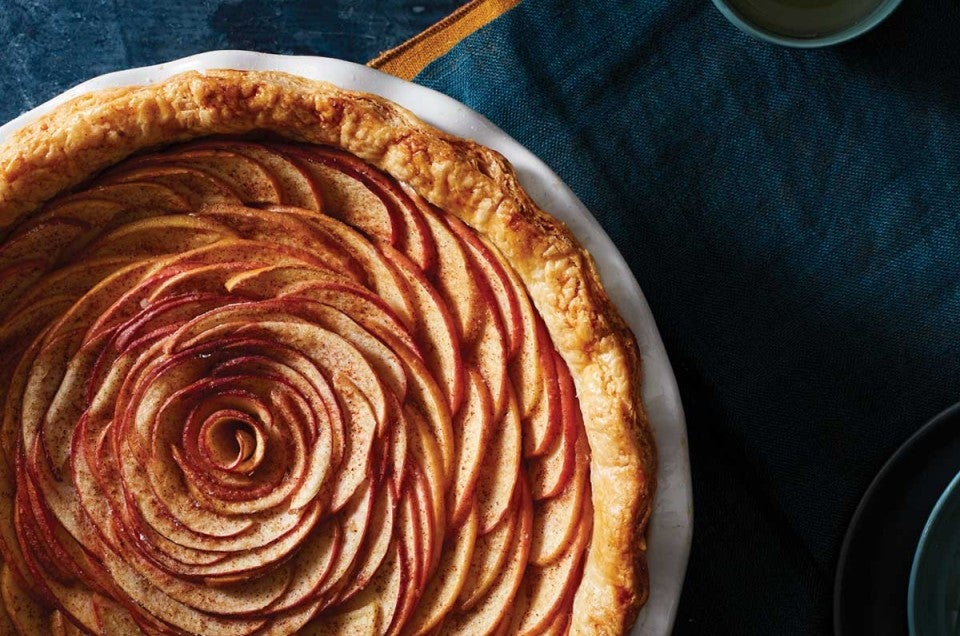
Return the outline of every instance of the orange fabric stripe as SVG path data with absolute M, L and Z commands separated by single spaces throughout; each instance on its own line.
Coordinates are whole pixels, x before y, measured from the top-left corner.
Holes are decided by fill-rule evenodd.
M 477 30 L 516 6 L 521 0 L 472 0 L 449 16 L 397 47 L 387 51 L 368 63 L 368 65 L 406 80 L 411 80 L 431 62 L 448 52 L 459 42 Z

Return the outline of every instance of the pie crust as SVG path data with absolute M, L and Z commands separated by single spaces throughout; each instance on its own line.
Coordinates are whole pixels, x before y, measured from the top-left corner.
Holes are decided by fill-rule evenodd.
M 55 196 L 78 185 L 137 152 L 208 136 L 265 132 L 299 142 L 329 146 L 353 154 L 409 186 L 427 202 L 458 217 L 494 245 L 518 273 L 574 379 L 590 449 L 590 470 L 594 523 L 581 581 L 574 600 L 570 633 L 619 634 L 627 632 L 648 594 L 645 532 L 655 489 L 656 452 L 641 400 L 641 366 L 635 339 L 605 294 L 592 259 L 563 224 L 541 211 L 518 184 L 516 175 L 503 157 L 491 150 L 430 127 L 399 106 L 378 96 L 342 90 L 332 85 L 281 73 L 222 70 L 178 75 L 156 85 L 113 89 L 80 96 L 20 130 L 0 147 L 0 239 Z

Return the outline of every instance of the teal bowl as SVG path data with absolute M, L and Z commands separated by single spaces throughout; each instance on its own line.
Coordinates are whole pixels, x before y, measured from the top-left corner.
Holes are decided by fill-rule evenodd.
M 939 636 L 960 634 L 960 474 L 958 474 L 947 487 L 934 507 L 928 519 L 917 546 L 909 580 L 908 595 L 908 625 L 910 636 Z
M 759 39 L 779 45 L 798 48 L 812 48 L 836 45 L 862 35 L 882 22 L 900 5 L 901 0 L 878 0 L 875 7 L 854 22 L 839 29 L 801 36 L 778 32 L 771 27 L 765 27 L 755 19 L 751 19 L 728 0 L 712 0 L 720 12 L 733 24 L 741 30 Z

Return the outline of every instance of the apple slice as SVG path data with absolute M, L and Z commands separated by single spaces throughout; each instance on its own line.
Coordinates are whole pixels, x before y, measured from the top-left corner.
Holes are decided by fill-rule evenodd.
M 154 215 L 159 214 L 183 214 L 191 212 L 192 208 L 189 201 L 172 189 L 159 183 L 152 183 L 148 181 L 131 182 L 99 185 L 77 194 L 61 199 L 57 204 L 64 204 L 83 199 L 106 200 L 115 202 L 123 205 L 125 211 L 136 210 L 145 210 Z
M 200 293 L 212 295 L 218 294 L 223 295 L 225 291 L 225 284 L 232 276 L 247 271 L 256 264 L 230 261 L 206 265 L 200 265 L 183 269 L 169 266 L 157 272 L 138 287 L 148 304 L 151 305 L 161 299 L 183 295 L 195 296 Z
M 462 244 L 434 212 L 428 211 L 424 216 L 437 247 L 437 262 L 435 273 L 431 273 L 430 279 L 443 296 L 446 305 L 453 315 L 464 343 L 474 343 L 479 337 L 479 330 L 482 319 L 487 317 L 491 309 L 486 303 L 477 284 L 478 279 L 483 273 L 469 260 Z
M 212 203 L 227 203 L 238 204 L 242 202 L 239 193 L 228 183 L 208 172 L 185 165 L 149 165 L 138 167 L 123 167 L 108 174 L 99 182 L 105 185 L 121 183 L 153 183 L 168 188 L 186 201 L 195 210 Z
M 43 275 L 48 268 L 48 263 L 41 259 L 21 259 L 4 266 L 0 266 L 0 317 L 17 301 L 30 290 Z M 5 325 L 1 325 L 0 329 L 4 329 Z
M 407 380 L 401 360 L 393 351 L 372 335 L 348 315 L 334 308 L 318 303 L 308 303 L 303 309 L 308 311 L 314 323 L 340 336 L 357 350 L 375 370 L 378 376 L 398 400 L 403 401 L 407 392 Z M 382 426 L 378 431 L 378 436 L 385 434 Z M 382 421 L 385 427 L 387 419 Z
M 553 620 L 542 633 L 542 636 L 565 636 L 569 631 L 570 615 L 560 612 L 555 616 Z
M 83 365 L 70 363 L 77 339 L 69 336 L 59 336 L 43 346 L 30 366 L 23 392 L 20 396 L 8 395 L 8 405 L 11 398 L 19 402 L 21 441 L 25 452 L 31 450 L 35 444 L 42 443 L 43 467 L 58 472 L 69 455 L 68 442 L 69 435 L 62 429 L 71 424 L 70 418 L 79 408 L 70 398 L 69 391 L 61 391 L 61 383 L 70 383 L 76 388 L 83 374 Z M 53 418 L 46 418 L 51 406 L 53 406 Z
M 549 565 L 561 557 L 575 537 L 582 515 L 584 500 L 589 498 L 589 447 L 585 432 L 581 427 L 577 434 L 576 446 L 576 462 L 572 477 L 562 492 L 556 497 L 539 501 L 534 507 L 534 512 L 530 558 L 531 563 L 540 566 Z
M 268 625 L 258 632 L 256 636 L 286 636 L 292 634 L 306 634 L 305 627 L 318 613 L 322 605 L 321 601 L 310 600 L 284 612 L 271 614 Z
M 383 561 L 373 577 L 365 587 L 355 596 L 347 602 L 341 605 L 345 611 L 351 611 L 372 604 L 378 605 L 382 613 L 383 625 L 391 626 L 402 602 L 404 590 L 413 583 L 405 569 L 399 541 L 396 537 L 391 542 Z
M 29 581 L 19 577 L 19 568 L 13 571 L 13 579 L 4 583 L 12 583 L 24 594 L 31 593 L 35 600 L 45 600 L 48 607 L 55 606 L 69 613 L 86 625 L 90 625 L 90 591 L 82 584 L 76 584 L 76 578 L 96 580 L 95 565 L 85 553 L 81 553 L 75 541 L 57 520 L 42 500 L 38 488 L 28 475 L 29 470 L 28 461 L 22 454 L 18 460 L 17 471 L 18 490 L 16 494 L 14 523 L 17 539 L 15 545 L 23 549 L 13 556 L 15 561 L 22 559 L 23 571 L 27 573 Z M 4 595 L 17 590 L 4 588 Z
M 255 576 L 258 583 L 266 583 L 267 574 L 275 570 L 276 564 L 281 563 L 299 552 L 304 544 L 317 532 L 315 526 L 317 514 L 306 514 L 294 528 L 274 541 L 259 548 L 238 552 L 223 552 L 221 557 L 210 563 L 183 563 L 171 558 L 161 558 L 163 554 L 155 549 L 147 550 L 140 546 L 140 552 L 170 573 L 189 579 L 201 580 L 204 586 L 225 586 L 229 589 L 236 580 L 248 580 L 248 585 L 252 585 Z M 214 596 L 208 600 L 214 604 L 202 607 L 188 597 L 180 598 L 176 592 L 169 593 L 186 604 L 213 612 L 220 601 Z M 274 600 L 286 593 L 287 585 L 276 579 L 268 586 L 277 595 Z M 329 552 L 334 548 L 330 539 L 323 547 Z M 256 607 L 250 606 L 250 610 L 263 608 L 258 598 Z M 161 577 L 156 584 L 160 587 L 165 587 L 162 582 L 165 577 Z M 265 588 L 261 588 L 256 594 L 266 595 Z M 191 595 L 189 588 L 179 588 Z
M 571 608 L 573 595 L 580 580 L 584 553 L 589 542 L 592 526 L 592 515 L 588 510 L 581 519 L 575 538 L 562 557 L 550 565 L 543 567 L 528 565 L 523 582 L 517 595 L 510 632 L 524 636 L 543 633 L 558 616 Z
M 233 618 L 256 614 L 267 607 L 282 595 L 290 583 L 290 568 L 286 564 L 274 568 L 256 577 L 241 576 L 220 581 L 212 579 L 191 580 L 180 575 L 170 575 L 159 568 L 132 546 L 121 543 L 120 550 L 123 558 L 153 590 L 154 594 L 160 593 L 188 609 L 203 615 L 218 614 Z
M 99 632 L 105 636 L 123 636 L 129 634 L 135 634 L 140 628 L 134 620 L 130 613 L 117 603 L 101 595 L 95 595 L 93 601 L 94 611 Z
M 490 312 L 483 322 L 479 337 L 466 355 L 468 363 L 478 370 L 490 392 L 493 412 L 493 417 L 497 419 L 502 418 L 506 412 L 508 391 L 510 381 L 507 370 L 507 357 L 505 333 L 501 324 L 494 314 Z M 489 305 L 491 312 L 493 311 L 492 305 Z
M 136 535 L 132 549 L 136 549 L 166 572 L 180 577 L 186 569 L 223 562 L 229 554 L 189 549 L 175 544 L 147 526 L 139 526 L 135 528 L 126 528 L 119 519 L 115 519 L 113 526 L 119 532 L 112 532 L 108 543 L 112 549 L 118 549 L 121 543 L 118 537 L 123 533 L 130 533 L 130 536 Z M 81 501 L 85 514 L 113 514 L 109 505 L 102 505 L 85 495 Z M 85 480 L 81 487 L 88 493 L 90 476 L 88 467 L 80 464 L 78 469 L 85 473 L 74 477 L 77 481 Z M 220 578 L 227 580 L 229 576 Z M 252 569 L 248 572 L 256 572 Z
M 34 217 L 36 222 L 41 222 L 58 219 L 77 221 L 89 224 L 91 227 L 102 228 L 106 226 L 121 212 L 127 208 L 124 204 L 110 199 L 99 199 L 91 197 L 82 196 L 73 200 L 57 200 L 43 208 L 41 212 Z
M 129 256 L 136 255 L 141 258 L 180 253 L 212 244 L 220 240 L 234 236 L 233 232 L 226 227 L 211 220 L 188 216 L 171 215 L 146 219 L 126 225 L 95 241 L 86 249 L 89 258 L 101 258 L 111 256 Z
M 187 146 L 163 154 L 147 156 L 133 160 L 129 165 L 146 167 L 170 165 L 180 167 L 189 167 L 211 175 L 231 188 L 244 203 L 280 204 L 279 185 L 273 175 L 263 165 L 247 156 L 233 152 L 209 148 Z
M 481 531 L 484 535 L 495 527 L 508 512 L 520 476 L 521 430 L 518 409 L 512 394 L 509 399 L 506 415 L 494 428 L 489 439 L 489 443 L 484 453 L 474 497 L 477 503 Z
M 410 467 L 410 454 L 408 450 L 410 431 L 407 419 L 403 412 L 402 408 L 396 407 L 397 414 L 389 431 L 390 437 L 386 453 L 388 453 L 386 473 L 383 478 L 389 479 L 395 489 L 399 491 L 407 477 L 407 472 Z
M 68 250 L 72 242 L 81 239 L 90 231 L 90 225 L 85 221 L 70 219 L 53 218 L 48 220 L 28 224 L 0 245 L 0 269 L 8 267 L 22 261 L 31 260 L 44 260 L 50 266 L 56 264 L 64 252 Z M 44 258 L 40 259 L 41 254 Z
M 117 586 L 130 600 L 130 607 L 136 607 L 139 613 L 146 613 L 171 626 L 187 633 L 214 633 L 225 636 L 246 636 L 263 627 L 266 621 L 255 619 L 231 619 L 208 613 L 202 613 L 179 602 L 162 593 L 151 585 L 129 564 L 119 555 L 108 550 L 104 552 L 104 563 Z
M 379 605 L 374 602 L 357 609 L 336 614 L 325 614 L 316 618 L 297 632 L 303 636 L 380 636 L 385 630 L 383 615 Z
M 55 610 L 50 621 L 50 633 L 54 636 L 83 636 L 83 631 L 74 624 L 70 619 L 65 617 L 64 613 L 58 610 Z
M 561 425 L 561 432 L 551 448 L 542 456 L 529 459 L 527 465 L 533 499 L 536 501 L 556 497 L 566 485 L 573 472 L 576 455 L 576 440 L 582 425 L 582 417 L 573 381 L 566 364 L 558 353 L 554 353 L 555 367 L 558 373 L 558 379 Z
M 302 162 L 273 149 L 269 143 L 257 143 L 226 139 L 224 140 L 204 140 L 190 145 L 194 150 L 204 150 L 225 151 L 244 156 L 262 165 L 276 182 L 281 204 L 303 208 L 319 212 L 323 211 L 323 201 L 319 189 L 310 177 L 309 172 Z
M 426 471 L 418 471 L 413 491 L 418 509 L 418 518 L 422 540 L 422 554 L 423 566 L 418 587 L 422 589 L 439 564 L 441 554 L 440 550 L 442 546 L 446 531 L 444 520 L 445 510 L 442 501 L 443 492 L 439 474 L 428 477 Z
M 493 292 L 485 278 L 484 271 L 469 254 L 461 241 L 439 217 L 436 212 L 425 208 L 424 214 L 438 248 L 436 273 L 431 275 L 457 322 L 468 360 L 480 370 L 493 397 L 495 417 L 501 417 L 506 406 L 507 362 L 507 337 Z
M 153 528 L 171 541 L 184 547 L 202 551 L 223 550 L 234 551 L 256 547 L 268 541 L 270 537 L 290 528 L 274 529 L 272 523 L 268 530 L 255 534 L 248 532 L 253 525 L 253 520 L 225 519 L 219 524 L 220 519 L 198 519 L 201 508 L 195 509 L 176 507 L 193 499 L 185 494 L 178 499 L 161 492 L 168 505 L 150 490 L 151 485 L 143 480 L 135 480 L 124 474 L 123 492 L 128 493 L 125 503 L 117 506 L 123 511 L 125 527 L 134 528 L 146 525 Z M 177 518 L 172 511 L 190 512 L 187 519 Z M 299 519 L 293 516 L 287 523 L 292 528 Z M 103 452 L 98 459 L 103 462 Z
M 454 466 L 453 487 L 448 491 L 449 507 L 449 520 L 451 527 L 456 527 L 463 523 L 474 508 L 474 491 L 493 427 L 493 405 L 486 385 L 478 372 L 472 369 L 468 371 L 464 406 L 454 420 L 453 427 L 457 461 Z
M 556 365 L 557 356 L 548 332 L 541 318 L 537 316 L 538 349 L 540 354 L 540 365 L 544 386 L 540 398 L 532 410 L 523 420 L 523 434 L 524 438 L 523 451 L 526 458 L 544 455 L 554 443 L 561 430 L 561 406 Z
M 399 212 L 384 202 L 377 192 L 372 191 L 364 177 L 357 171 L 355 166 L 347 166 L 326 153 L 312 148 L 277 145 L 283 156 L 299 161 L 308 172 L 311 181 L 325 204 L 324 213 L 359 230 L 375 241 L 393 245 L 399 241 Z
M 54 297 L 78 299 L 107 277 L 131 263 L 131 259 L 122 257 L 121 258 L 97 259 L 74 265 L 67 266 L 48 274 L 37 280 L 21 295 L 16 304 L 9 307 L 8 321 L 16 314 L 22 314 Z M 50 320 L 36 320 L 34 326 L 46 325 Z
M 464 383 L 464 365 L 461 355 L 459 335 L 452 315 L 437 291 L 414 265 L 405 256 L 385 245 L 382 253 L 395 265 L 408 284 L 411 291 L 412 304 L 415 308 L 415 335 L 425 360 L 433 375 L 441 381 L 446 390 L 450 413 L 455 414 L 459 409 L 463 399 Z
M 476 512 L 471 512 L 457 531 L 449 535 L 443 550 L 439 565 L 433 577 L 429 580 L 418 605 L 404 632 L 416 635 L 429 633 L 451 611 L 466 582 L 478 533 L 478 522 Z
M 294 607 L 315 596 L 330 575 L 340 555 L 340 551 L 343 540 L 339 525 L 326 522 L 310 535 L 292 558 L 291 584 L 280 598 L 266 610 L 271 614 L 276 614 Z M 369 514 L 372 493 L 370 489 L 361 500 L 361 508 L 351 512 L 362 517 Z
M 365 273 L 364 286 L 382 299 L 403 322 L 407 326 L 414 325 L 414 311 L 412 295 L 408 285 L 396 266 L 384 259 L 382 254 L 366 239 L 350 227 L 331 218 L 323 216 L 314 216 L 304 220 L 339 244 L 358 262 Z
M 291 314 L 284 316 L 284 310 L 291 308 L 289 301 L 280 300 L 233 304 L 208 312 L 184 324 L 166 341 L 166 349 L 171 353 L 210 342 L 227 334 L 235 334 L 241 329 L 244 336 L 278 342 L 307 355 L 326 377 L 333 378 L 335 386 L 341 379 L 346 379 L 367 400 L 377 422 L 382 423 L 387 419 L 384 387 L 372 366 L 350 342 L 337 334 L 295 317 Z
M 523 418 L 529 418 L 535 408 L 541 400 L 544 386 L 542 363 L 543 355 L 540 350 L 542 343 L 539 326 L 542 319 L 535 310 L 525 287 L 517 274 L 509 266 L 504 269 L 518 303 L 522 333 L 519 349 L 511 361 L 509 371 Z
M 157 266 L 149 261 L 136 261 L 130 265 L 118 269 L 104 278 L 83 295 L 54 323 L 50 326 L 50 330 L 61 333 L 82 332 L 112 320 L 119 322 L 129 318 L 131 309 L 127 307 L 127 314 L 117 307 L 128 293 L 135 286 Z
M 369 517 L 369 523 L 358 530 L 359 526 L 349 515 L 343 522 L 346 536 L 345 547 L 337 563 L 337 567 L 320 593 L 325 593 L 333 589 L 338 592 L 337 597 L 342 601 L 351 599 L 357 592 L 368 586 L 375 573 L 379 570 L 393 542 L 393 533 L 397 518 L 397 495 L 391 485 L 387 484 L 377 491 Z M 337 588 L 333 588 L 335 583 L 339 584 Z
M 466 577 L 466 581 L 457 599 L 457 606 L 460 611 L 466 611 L 473 607 L 493 584 L 497 576 L 502 570 L 519 525 L 519 498 L 519 487 L 518 489 L 511 510 L 498 525 L 486 534 L 479 534 L 476 540 L 472 558 Z
M 321 285 L 325 283 L 334 283 L 351 284 L 351 279 L 343 274 L 329 269 L 297 264 L 282 264 L 239 270 L 225 281 L 225 289 L 232 294 L 258 298 L 276 298 L 292 285 L 301 286 L 305 284 Z
M 509 620 L 509 610 L 523 578 L 530 547 L 532 519 L 532 511 L 529 494 L 524 482 L 521 478 L 519 498 L 519 527 L 513 538 L 502 570 L 498 573 L 494 583 L 486 593 L 469 609 L 450 616 L 443 624 L 441 633 L 481 635 L 492 634 L 503 620 Z
M 355 284 L 336 281 L 314 279 L 290 285 L 281 290 L 281 295 L 311 300 L 327 305 L 344 313 L 389 345 L 399 340 L 406 349 L 422 359 L 419 349 L 409 333 L 405 324 L 385 301 L 370 291 Z
M 13 521 L 15 532 L 14 544 L 20 551 L 25 573 L 31 585 L 34 598 L 50 606 L 57 605 L 57 598 L 52 587 L 58 579 L 68 580 L 73 574 L 71 569 L 60 567 L 60 560 L 63 556 L 61 546 L 54 546 L 50 538 L 53 532 L 49 525 L 38 522 L 32 510 L 30 497 L 26 488 L 19 488 L 15 496 Z M 23 483 L 27 481 L 22 464 L 18 469 L 18 482 Z M 29 583 L 18 578 L 19 590 Z
M 0 326 L 0 386 L 9 386 L 9 379 L 13 374 L 18 361 L 36 334 L 39 325 L 46 325 L 69 310 L 76 300 L 74 296 L 61 294 L 50 296 L 41 301 L 29 304 L 10 313 Z
M 6 374 L 7 388 L 3 405 L 3 418 L 0 434 L 6 461 L 0 462 L 0 473 L 7 475 L 0 483 L 0 485 L 8 487 L 8 499 L 0 498 L 0 505 L 9 504 L 17 492 L 13 482 L 13 474 L 16 459 L 23 450 L 19 448 L 22 432 L 22 416 L 23 396 L 28 384 L 28 377 L 34 362 L 43 344 L 42 339 L 37 338 L 24 350 L 22 355 L 12 360 L 15 365 L 13 372 Z M 0 531 L 7 527 L 0 523 Z M 5 356 L 6 351 L 0 351 L 0 356 Z M 12 524 L 12 511 L 9 516 Z
M 219 205 L 205 208 L 201 213 L 202 217 L 215 220 L 231 228 L 242 238 L 267 243 L 275 249 L 277 245 L 293 249 L 313 256 L 312 261 L 321 268 L 339 272 L 356 281 L 363 280 L 363 270 L 344 247 L 321 232 L 314 231 L 313 226 L 305 221 L 308 217 L 288 213 L 288 208 L 273 207 L 258 209 Z
M 446 214 L 443 219 L 466 247 L 490 288 L 501 316 L 501 322 L 505 325 L 508 342 L 508 356 L 511 360 L 519 353 L 524 333 L 523 318 L 516 290 L 505 270 L 510 267 L 501 258 L 496 255 L 495 248 L 485 239 L 480 236 L 454 215 Z
M 143 349 L 147 348 L 144 338 L 148 338 L 153 334 L 167 334 L 184 322 L 199 314 L 214 310 L 230 301 L 221 294 L 211 293 L 217 288 L 210 284 L 211 291 L 195 293 L 184 292 L 162 296 L 159 300 L 145 302 L 137 298 L 137 294 L 129 294 L 111 308 L 110 313 L 123 314 L 124 305 L 134 302 L 140 307 L 141 311 L 122 321 L 109 321 L 105 324 L 95 324 L 87 331 L 84 347 L 91 347 L 93 341 L 110 334 L 112 344 L 114 348 L 109 355 L 121 354 L 129 348 L 138 346 Z M 202 280 L 200 275 L 193 280 Z M 141 288 L 147 285 L 141 284 Z
M 93 602 L 95 595 L 86 585 L 78 582 L 72 582 L 69 586 L 52 579 L 47 579 L 57 598 L 56 605 L 57 609 L 53 610 L 47 609 L 50 633 L 56 633 L 60 629 L 69 634 L 85 634 L 96 628 L 96 619 Z M 25 631 L 20 633 L 28 634 L 33 632 Z
M 434 273 L 438 255 L 438 249 L 425 217 L 429 215 L 435 215 L 437 211 L 410 188 L 401 183 L 397 183 L 390 177 L 360 160 L 359 165 L 372 184 L 372 188 L 388 206 L 395 209 L 402 229 L 399 243 L 393 244 L 397 249 L 406 255 L 428 276 Z
M 408 392 L 404 407 L 404 415 L 412 426 L 408 433 L 421 431 L 420 440 L 426 440 L 424 447 L 436 452 L 439 457 L 438 463 L 441 467 L 437 473 L 441 485 L 439 498 L 434 500 L 437 505 L 443 505 L 443 493 L 452 474 L 455 450 L 451 419 L 445 398 L 436 382 L 424 365 L 423 361 L 412 352 L 397 341 L 388 339 L 387 343 L 398 356 L 403 365 L 407 379 Z
M 400 546 L 400 556 L 407 583 L 401 591 L 388 634 L 397 634 L 405 624 L 422 594 L 424 583 L 425 558 L 423 552 L 425 544 L 433 539 L 423 536 L 418 517 L 419 512 L 414 490 L 408 489 L 402 496 L 396 537 Z
M 88 457 L 96 460 L 97 441 L 103 439 L 105 431 L 100 424 L 91 423 L 89 418 L 84 418 L 80 423 L 74 436 L 74 451 L 71 457 L 71 474 L 76 488 L 78 501 L 86 517 L 101 535 L 96 540 L 114 548 L 120 544 L 113 531 L 115 526 L 109 522 L 117 515 L 112 503 L 123 500 L 117 481 L 98 482 L 88 461 Z M 207 562 L 214 562 L 220 559 L 218 555 L 185 548 L 176 544 L 161 536 L 148 526 L 142 525 L 137 528 L 143 536 L 139 538 L 143 541 L 149 541 L 156 549 L 176 559 L 182 558 L 186 561 L 199 562 L 203 556 L 207 556 Z M 117 526 L 123 526 L 122 522 L 118 520 Z M 87 535 L 94 535 L 93 530 Z
M 304 158 L 311 169 L 328 205 L 328 213 L 345 221 L 379 243 L 393 246 L 408 257 L 424 272 L 431 271 L 436 255 L 436 248 L 432 241 L 421 209 L 394 181 L 372 166 L 354 156 L 328 148 L 317 146 L 306 148 L 281 145 L 282 152 Z
M 138 302 L 145 300 L 149 303 L 160 297 L 199 292 L 225 293 L 228 283 L 238 284 L 243 281 L 242 274 L 249 271 L 252 278 L 267 268 L 302 268 L 319 271 L 323 269 L 311 255 L 293 250 L 282 249 L 263 243 L 238 239 L 225 239 L 212 245 L 192 250 L 165 260 L 162 265 L 138 286 Z M 257 295 L 257 281 L 251 281 L 251 295 Z M 240 290 L 234 293 L 240 297 L 245 293 Z
M 421 506 L 428 524 L 422 529 L 427 536 L 432 536 L 434 540 L 429 543 L 429 551 L 441 543 L 444 523 L 446 516 L 444 496 L 447 490 L 448 479 L 451 474 L 444 462 L 445 456 L 453 452 L 452 440 L 437 436 L 435 430 L 417 409 L 407 405 L 404 412 L 410 427 L 409 449 L 417 467 L 413 474 L 413 486 L 418 495 L 418 502 Z M 431 567 L 435 565 L 432 558 L 428 558 L 427 562 Z M 445 450 L 441 445 L 445 443 L 450 445 Z
M 4 564 L 2 570 L 2 579 L 0 579 L 0 592 L 2 592 L 3 604 L 9 611 L 6 617 L 14 623 L 17 633 L 24 634 L 41 634 L 50 633 L 50 611 L 37 601 L 25 590 L 19 575 L 9 565 Z

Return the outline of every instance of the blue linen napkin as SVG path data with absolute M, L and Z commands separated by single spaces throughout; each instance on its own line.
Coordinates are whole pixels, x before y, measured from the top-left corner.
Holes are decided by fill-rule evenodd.
M 832 582 L 842 536 L 860 496 L 887 456 L 920 425 L 960 396 L 960 8 L 947 0 L 907 1 L 886 23 L 860 40 L 828 50 L 788 50 L 756 41 L 730 27 L 707 0 L 580 1 L 527 0 L 426 68 L 415 81 L 451 95 L 483 113 L 550 164 L 594 213 L 630 263 L 653 309 L 677 375 L 689 421 L 696 515 L 693 549 L 676 631 L 681 634 L 809 634 L 830 632 Z

